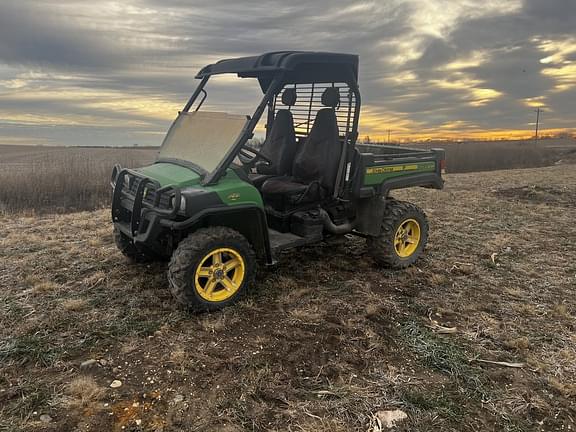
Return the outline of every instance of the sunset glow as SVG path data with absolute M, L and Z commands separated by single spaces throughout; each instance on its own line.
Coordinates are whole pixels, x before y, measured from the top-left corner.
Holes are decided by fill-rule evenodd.
M 258 4 L 233 2 L 130 0 L 125 2 L 109 1 L 96 5 L 76 0 L 25 0 L 0 4 L 0 143 L 64 145 L 157 145 L 171 121 L 185 103 L 197 82 L 192 78 L 201 66 L 221 59 L 284 49 L 348 52 L 360 54 L 360 83 L 363 99 L 360 136 L 378 140 L 388 140 L 388 133 L 396 141 L 475 138 L 524 138 L 533 136 L 534 109 L 541 108 L 543 133 L 576 132 L 576 39 L 574 35 L 575 6 L 562 0 L 547 1 L 545 9 L 537 0 L 466 2 L 451 2 L 444 0 L 329 1 L 305 2 L 292 5 L 278 1 L 272 18 Z M 226 108 L 232 112 L 251 113 L 256 105 L 239 88 L 236 77 L 226 77 L 221 83 L 217 93 L 227 100 Z

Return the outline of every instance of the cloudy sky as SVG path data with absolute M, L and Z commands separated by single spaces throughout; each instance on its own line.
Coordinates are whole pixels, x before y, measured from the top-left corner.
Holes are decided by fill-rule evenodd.
M 0 144 L 130 145 L 157 145 L 178 109 L 182 107 L 195 85 L 194 74 L 202 65 L 221 59 L 279 50 L 311 50 L 356 53 L 360 55 L 360 83 L 363 96 L 361 135 L 385 136 L 390 128 L 394 137 L 408 139 L 432 137 L 527 136 L 533 128 L 535 106 L 543 106 L 542 126 L 551 130 L 576 129 L 576 0 L 387 0 L 365 1 L 335 0 L 139 0 L 108 1 L 56 0 L 0 0 Z M 238 104 L 239 92 L 230 96 Z

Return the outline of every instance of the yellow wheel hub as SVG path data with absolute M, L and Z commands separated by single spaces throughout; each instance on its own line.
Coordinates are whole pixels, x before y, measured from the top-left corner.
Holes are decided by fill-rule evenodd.
M 419 223 L 413 219 L 407 219 L 401 223 L 396 232 L 394 239 L 395 250 L 399 257 L 404 258 L 410 257 L 417 249 L 419 245 L 421 237 L 421 232 Z
M 195 275 L 195 287 L 198 293 L 203 299 L 213 302 L 218 302 L 226 300 L 233 296 L 239 289 L 245 277 L 245 262 L 241 255 L 235 250 L 228 248 L 218 248 L 208 253 L 202 260 L 196 270 Z

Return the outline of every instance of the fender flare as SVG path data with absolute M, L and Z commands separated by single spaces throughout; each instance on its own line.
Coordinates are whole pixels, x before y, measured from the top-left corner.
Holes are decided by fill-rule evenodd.
M 189 218 L 182 221 L 177 221 L 166 219 L 160 219 L 160 225 L 173 231 L 188 232 L 194 231 L 199 228 L 218 225 L 230 227 L 243 235 L 253 246 L 258 257 L 264 259 L 266 263 L 272 264 L 272 256 L 268 232 L 268 228 L 265 211 L 257 205 L 247 204 L 240 204 L 238 205 L 226 206 L 201 210 Z

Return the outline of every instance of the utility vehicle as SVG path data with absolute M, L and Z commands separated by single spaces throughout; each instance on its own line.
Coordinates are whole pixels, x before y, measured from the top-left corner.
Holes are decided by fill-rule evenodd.
M 376 262 L 394 268 L 410 266 L 421 254 L 428 238 L 428 224 L 424 212 L 414 204 L 394 200 L 389 193 L 395 189 L 417 186 L 441 189 L 444 153 L 441 149 L 417 150 L 396 146 L 357 146 L 361 100 L 358 84 L 358 56 L 334 53 L 286 51 L 268 53 L 259 56 L 222 60 L 201 69 L 195 77 L 201 81 L 167 133 L 154 164 L 138 169 L 114 168 L 112 175 L 112 216 L 116 244 L 123 254 L 135 261 L 169 257 L 168 277 L 171 292 L 178 302 L 195 309 L 215 310 L 235 302 L 245 294 L 253 280 L 257 263 L 273 264 L 283 250 L 320 242 L 330 236 L 357 235 L 366 238 L 368 247 Z M 263 95 L 251 116 L 203 110 L 211 93 L 207 88 L 208 81 L 221 74 L 257 81 Z M 265 123 L 265 139 L 259 149 L 250 143 L 260 119 Z

